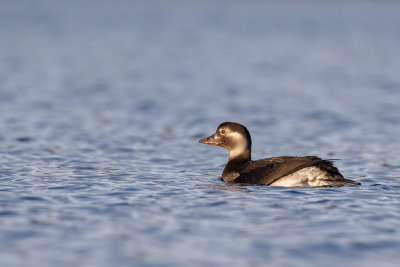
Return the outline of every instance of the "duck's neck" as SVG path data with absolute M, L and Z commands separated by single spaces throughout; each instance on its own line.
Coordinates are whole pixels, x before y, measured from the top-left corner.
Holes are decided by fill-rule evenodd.
M 250 161 L 251 159 L 251 148 L 247 147 L 242 147 L 244 148 L 236 148 L 229 151 L 229 158 L 228 163 L 231 161 Z
M 251 148 L 245 148 L 247 149 L 243 149 L 239 154 L 236 150 L 231 150 L 229 154 L 229 158 L 228 162 L 225 167 L 222 176 L 222 180 L 225 181 L 232 181 L 238 177 L 240 175 L 238 171 L 241 166 L 246 163 L 250 161 L 251 161 Z

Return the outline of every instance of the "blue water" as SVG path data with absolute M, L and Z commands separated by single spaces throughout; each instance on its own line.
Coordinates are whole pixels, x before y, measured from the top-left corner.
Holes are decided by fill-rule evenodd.
M 400 257 L 400 3 L 393 1 L 174 1 L 54 1 L 2 0 L 0 11 L 0 266 L 398 266 Z M 198 140 L 213 133 L 221 121 L 236 121 L 248 126 L 253 138 L 253 158 L 287 155 L 314 155 L 342 160 L 335 162 L 345 177 L 359 181 L 363 185 L 337 188 L 287 188 L 256 186 L 233 187 L 219 180 L 228 154 L 223 149 L 199 144 Z

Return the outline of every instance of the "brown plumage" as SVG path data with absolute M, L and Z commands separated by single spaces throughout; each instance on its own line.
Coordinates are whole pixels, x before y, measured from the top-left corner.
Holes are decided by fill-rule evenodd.
M 237 170 L 238 176 L 233 182 L 240 183 L 269 185 L 283 177 L 290 175 L 302 169 L 309 167 L 317 167 L 326 173 L 326 175 L 331 177 L 331 179 L 325 179 L 331 186 L 339 186 L 347 184 L 361 184 L 344 178 L 340 173 L 331 160 L 325 160 L 315 156 L 296 157 L 292 156 L 283 156 L 281 157 L 276 157 L 258 160 L 254 161 L 250 161 L 244 164 Z
M 285 186 L 341 186 L 350 184 L 359 185 L 360 183 L 344 178 L 333 164 L 332 160 L 325 160 L 315 156 L 296 157 L 290 156 L 275 157 L 253 161 L 251 159 L 251 137 L 246 127 L 237 123 L 225 122 L 220 125 L 215 134 L 199 141 L 202 143 L 213 145 L 221 146 L 229 150 L 229 159 L 222 175 L 222 180 L 242 184 L 255 184 Z

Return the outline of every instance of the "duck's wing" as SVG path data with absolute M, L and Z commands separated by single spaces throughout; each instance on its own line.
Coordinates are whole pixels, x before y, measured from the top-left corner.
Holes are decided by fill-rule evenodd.
M 324 168 L 325 170 L 341 177 L 342 177 L 337 168 L 333 166 L 332 161 L 322 159 L 318 157 L 314 156 L 298 157 L 284 156 L 282 157 L 276 157 L 252 161 L 246 164 L 239 170 L 240 176 L 233 181 L 237 183 L 268 185 L 283 177 L 291 174 L 299 170 L 307 167 L 316 166 Z

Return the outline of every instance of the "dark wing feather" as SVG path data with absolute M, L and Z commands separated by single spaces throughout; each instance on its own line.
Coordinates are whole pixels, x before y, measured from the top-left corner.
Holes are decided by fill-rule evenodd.
M 337 176 L 342 177 L 337 168 L 333 166 L 332 162 L 328 160 L 324 160 L 318 157 L 313 156 L 299 157 L 284 156 L 282 157 L 276 157 L 252 161 L 244 165 L 239 171 L 240 176 L 233 181 L 239 183 L 257 184 L 268 185 L 281 178 L 307 167 L 316 166 L 324 169 L 330 174 Z

